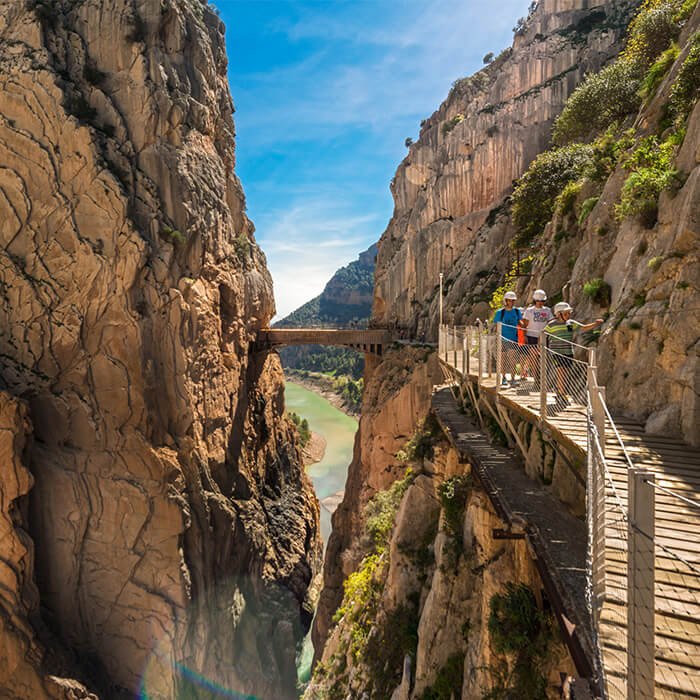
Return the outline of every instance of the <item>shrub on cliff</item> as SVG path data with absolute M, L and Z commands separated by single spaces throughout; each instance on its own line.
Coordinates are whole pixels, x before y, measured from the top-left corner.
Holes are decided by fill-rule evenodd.
M 504 593 L 498 593 L 492 596 L 489 603 L 490 611 L 488 626 L 492 646 L 497 653 L 513 655 L 514 663 L 511 673 L 503 675 L 497 672 L 491 674 L 495 686 L 485 698 L 513 697 L 543 700 L 547 699 L 547 663 L 554 636 L 555 623 L 552 614 L 539 609 L 534 594 L 526 585 L 509 582 Z
M 589 74 L 570 96 L 562 112 L 555 122 L 553 132 L 553 141 L 558 144 L 587 139 L 614 124 L 622 122 L 626 117 L 636 111 L 641 103 L 640 87 L 648 97 L 672 62 L 671 53 L 648 75 L 649 68 L 679 35 L 683 26 L 692 12 L 697 0 L 646 0 L 630 24 L 628 31 L 627 45 L 616 61 L 597 73 Z M 642 82 L 646 75 L 646 85 Z
M 695 105 L 700 94 L 700 31 L 689 40 L 690 49 L 671 88 L 669 104 L 671 115 L 680 123 L 686 119 Z
M 634 62 L 624 61 L 617 61 L 597 73 L 588 75 L 570 96 L 562 112 L 554 123 L 553 141 L 558 144 L 564 144 L 576 139 L 584 139 L 607 128 L 613 123 L 621 121 L 637 109 L 641 101 L 638 93 L 643 73 L 642 69 Z
M 642 140 L 625 163 L 624 168 L 631 172 L 623 185 L 620 202 L 616 207 L 617 219 L 623 219 L 632 216 L 639 216 L 644 224 L 650 229 L 656 221 L 659 194 L 665 189 L 674 190 L 682 184 L 682 176 L 674 166 L 676 147 L 672 138 L 662 142 L 654 135 Z
M 542 153 L 534 160 L 526 172 L 518 181 L 512 196 L 512 219 L 519 231 L 513 242 L 518 246 L 527 243 L 542 232 L 548 221 L 552 218 L 556 199 L 568 183 L 579 179 L 590 162 L 593 151 L 592 147 L 579 144 L 574 144 Z

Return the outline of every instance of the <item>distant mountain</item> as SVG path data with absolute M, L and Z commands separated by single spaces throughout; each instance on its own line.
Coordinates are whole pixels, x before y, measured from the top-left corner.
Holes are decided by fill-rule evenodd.
M 329 326 L 342 325 L 355 322 L 364 327 L 370 316 L 373 298 L 374 270 L 378 247 L 376 243 L 367 250 L 359 254 L 358 259 L 337 270 L 320 295 L 309 301 L 275 324 L 274 327 L 300 327 L 325 325 Z M 344 375 L 357 381 L 363 376 L 364 356 L 360 353 L 345 348 L 314 345 L 281 347 L 279 351 L 282 364 L 285 368 L 322 372 L 337 376 Z
M 377 244 L 373 244 L 370 248 L 359 254 L 358 260 L 352 262 L 336 271 L 320 295 L 312 299 L 281 320 L 275 323 L 273 327 L 303 327 L 309 325 L 317 326 L 325 324 L 332 325 L 345 324 L 355 320 L 363 324 L 369 319 L 372 307 L 375 263 L 378 250 Z

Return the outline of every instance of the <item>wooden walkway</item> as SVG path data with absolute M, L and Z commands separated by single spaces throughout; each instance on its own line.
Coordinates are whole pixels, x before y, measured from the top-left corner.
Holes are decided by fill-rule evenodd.
M 655 496 L 655 698 L 700 698 L 700 526 L 700 510 L 670 494 L 656 489 Z M 605 459 L 614 486 L 606 484 L 606 502 L 615 505 L 605 511 L 605 544 L 606 592 L 598 631 L 610 698 L 626 698 L 627 634 L 627 525 L 622 514 L 627 512 L 628 468 L 623 450 L 608 425 L 605 443 Z M 657 485 L 695 501 L 700 500 L 700 450 L 692 448 L 671 437 L 646 434 L 642 425 L 628 418 L 612 415 L 613 419 L 634 466 L 654 472 Z M 547 396 L 547 414 L 540 428 L 573 453 L 585 457 L 587 449 L 586 408 L 581 402 L 559 407 L 553 392 Z M 479 382 L 481 394 L 540 427 L 540 392 L 536 391 L 532 380 L 521 381 L 519 386 L 497 389 L 495 375 L 489 378 L 484 374 Z M 456 381 L 477 384 L 476 368 L 465 375 L 461 350 L 440 356 L 441 363 Z

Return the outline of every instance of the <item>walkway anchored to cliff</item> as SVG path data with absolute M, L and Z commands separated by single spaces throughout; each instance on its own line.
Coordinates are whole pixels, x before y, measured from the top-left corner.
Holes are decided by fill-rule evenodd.
M 575 344 L 559 353 L 541 341 L 539 346 L 520 346 L 503 338 L 499 327 L 487 326 L 440 329 L 439 359 L 455 397 L 464 405 L 471 405 L 483 428 L 493 420 L 521 452 L 527 451 L 511 418 L 513 414 L 539 428 L 545 437 L 588 466 L 585 475 L 578 473 L 574 463 L 568 466 L 586 489 L 587 522 L 578 527 L 587 535 L 587 545 L 581 553 L 580 538 L 573 530 L 560 533 L 559 540 L 571 539 L 571 552 L 562 552 L 555 529 L 537 526 L 550 507 L 534 495 L 533 482 L 489 457 L 484 437 L 472 429 L 452 398 L 438 391 L 433 400 L 439 419 L 481 467 L 494 505 L 517 514 L 534 530 L 543 552 L 537 557 L 548 560 L 549 579 L 559 600 L 564 600 L 575 628 L 567 641 L 582 676 L 590 672 L 603 697 L 623 700 L 661 698 L 700 698 L 700 452 L 670 437 L 647 435 L 639 422 L 612 415 L 605 401 L 605 388 L 598 385 L 595 351 Z M 582 572 L 577 580 L 570 560 L 561 559 L 564 554 L 575 557 Z M 582 593 L 587 595 L 587 610 L 582 607 Z
M 393 340 L 391 332 L 383 329 L 354 330 L 350 329 L 288 328 L 284 329 L 263 329 L 257 332 L 256 348 L 261 351 L 268 350 L 281 346 L 306 344 L 342 346 L 365 353 L 381 356 L 386 348 Z

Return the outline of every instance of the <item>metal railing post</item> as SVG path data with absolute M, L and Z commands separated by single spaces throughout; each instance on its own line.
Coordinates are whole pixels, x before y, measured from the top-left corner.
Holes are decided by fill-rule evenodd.
M 601 450 L 604 457 L 606 449 L 606 438 L 605 434 L 606 426 L 606 414 L 604 406 L 605 398 L 605 388 L 597 385 L 597 368 L 593 365 L 589 365 L 587 369 L 588 392 L 591 403 L 591 409 L 595 426 L 597 431 Z
M 492 373 L 492 337 L 490 333 L 490 328 L 488 320 L 486 323 L 487 334 L 486 332 L 486 355 L 487 375 L 490 380 Z
M 462 347 L 463 345 L 462 368 L 462 374 L 466 376 L 468 373 L 468 342 L 470 330 L 469 325 L 465 329 L 465 333 L 463 338 Z
M 456 326 L 453 329 L 453 355 L 454 361 L 453 365 L 457 370 L 457 354 L 458 336 L 458 332 Z
M 498 322 L 496 325 L 496 330 L 497 334 L 496 339 L 496 392 L 499 393 L 502 379 L 502 323 Z
M 482 382 L 483 368 L 482 343 L 482 338 L 483 334 L 482 329 L 480 323 L 477 327 L 477 346 L 478 364 L 477 371 L 478 369 L 477 385 L 481 386 Z
M 635 469 L 628 469 L 629 512 L 628 531 L 628 597 L 627 621 L 628 625 L 627 656 L 627 700 L 653 700 L 655 691 L 654 668 L 655 646 L 655 601 L 654 590 L 655 576 L 654 509 L 655 505 L 654 476 L 652 472 Z
M 542 424 L 546 420 L 547 410 L 547 389 L 546 354 L 546 339 L 544 331 L 541 331 L 538 340 L 540 369 L 539 373 L 540 389 L 540 420 Z

